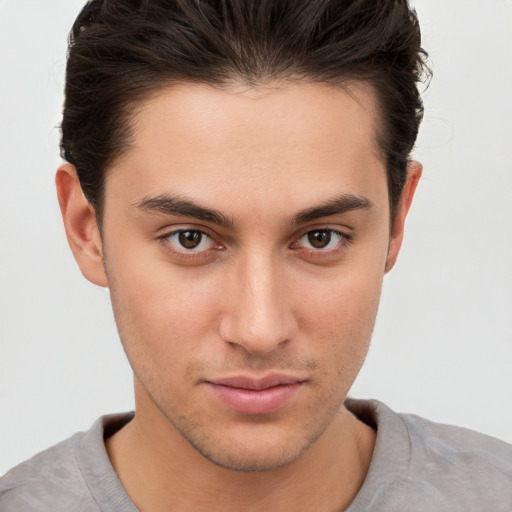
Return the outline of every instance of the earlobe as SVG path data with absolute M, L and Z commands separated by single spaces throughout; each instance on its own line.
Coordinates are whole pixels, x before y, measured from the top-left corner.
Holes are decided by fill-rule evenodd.
M 101 237 L 94 210 L 83 194 L 74 166 L 67 163 L 58 168 L 56 175 L 56 185 L 58 198 L 67 238 L 71 249 L 83 275 L 90 281 L 99 286 L 107 287 L 108 283 L 103 264 L 103 253 Z
M 393 223 L 391 235 L 385 269 L 385 272 L 389 272 L 393 267 L 396 261 L 403 240 L 405 220 L 413 199 L 415 191 L 422 174 L 422 165 L 418 162 L 414 161 L 409 163 L 407 170 L 407 176 L 406 181 Z

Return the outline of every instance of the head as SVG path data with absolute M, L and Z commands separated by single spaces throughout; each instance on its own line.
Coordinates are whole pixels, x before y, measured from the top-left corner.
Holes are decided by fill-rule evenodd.
M 230 469 L 265 470 L 291 463 L 328 430 L 364 360 L 376 315 L 383 274 L 393 266 L 402 240 L 403 224 L 421 170 L 409 160 L 423 112 L 417 86 L 423 63 L 418 24 L 406 1 L 343 1 L 247 1 L 94 0 L 86 5 L 73 27 L 68 60 L 62 139 L 63 156 L 70 162 L 57 173 L 59 196 L 69 241 L 84 275 L 95 284 L 109 287 L 120 336 L 135 374 L 137 407 L 141 415 L 166 423 L 207 459 Z M 239 389 L 247 385 L 278 388 L 255 400 Z
M 325 84 L 346 89 L 354 82 L 363 82 L 371 86 L 376 98 L 379 113 L 376 135 L 386 166 L 391 212 L 395 212 L 406 178 L 406 169 L 423 114 L 423 108 L 417 85 L 425 69 L 419 27 L 414 11 L 410 10 L 406 0 L 384 0 L 377 5 L 370 0 L 338 0 L 226 1 L 91 0 L 87 3 L 74 24 L 70 38 L 61 145 L 62 156 L 76 167 L 83 191 L 101 221 L 105 175 L 110 165 L 129 148 L 133 129 L 131 121 L 138 106 L 163 89 L 178 83 L 200 83 L 223 87 L 238 84 L 254 88 L 274 82 Z

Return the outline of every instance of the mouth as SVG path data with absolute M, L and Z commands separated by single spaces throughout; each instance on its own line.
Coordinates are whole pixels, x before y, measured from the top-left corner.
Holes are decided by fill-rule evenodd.
M 297 377 L 278 374 L 273 374 L 260 378 L 253 378 L 245 376 L 235 376 L 209 380 L 205 382 L 215 398 L 230 409 L 242 414 L 254 415 L 269 414 L 280 409 L 292 401 L 300 391 L 307 380 Z

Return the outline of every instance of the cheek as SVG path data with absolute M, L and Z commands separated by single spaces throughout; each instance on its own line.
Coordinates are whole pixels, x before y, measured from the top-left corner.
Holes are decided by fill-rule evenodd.
M 142 265 L 125 259 L 116 261 L 116 268 L 108 272 L 113 308 L 122 342 L 127 352 L 137 351 L 141 358 L 170 363 L 170 359 L 177 361 L 182 353 L 190 353 L 208 334 L 214 327 L 213 322 L 217 316 L 215 294 L 218 287 L 208 279 L 199 279 L 186 270 L 174 268 L 166 262 L 158 261 Z
M 361 272 L 340 273 L 340 275 L 325 282 L 321 281 L 310 283 L 307 288 L 307 292 L 302 301 L 302 310 L 298 316 L 300 320 L 300 329 L 311 341 L 328 365 L 334 365 L 336 372 L 356 374 L 360 367 L 367 352 L 376 317 L 382 285 L 382 272 L 373 271 L 366 266 Z

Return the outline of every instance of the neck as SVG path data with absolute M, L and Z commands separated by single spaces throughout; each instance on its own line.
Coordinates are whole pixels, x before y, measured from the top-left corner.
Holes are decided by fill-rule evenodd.
M 238 472 L 217 466 L 197 452 L 156 408 L 137 407 L 134 419 L 127 425 L 106 441 L 107 450 L 113 465 L 128 495 L 141 512 L 171 511 L 175 510 L 200 512 L 215 509 L 227 512 L 243 510 L 252 512 L 293 511 L 337 511 L 346 509 L 361 487 L 369 467 L 375 439 L 375 432 L 342 407 L 321 437 L 293 463 L 275 470 L 256 472 Z

